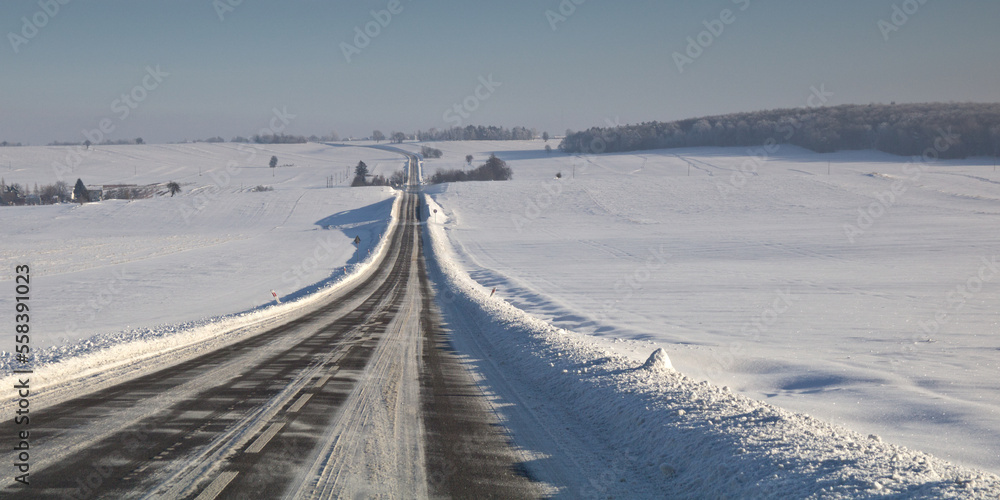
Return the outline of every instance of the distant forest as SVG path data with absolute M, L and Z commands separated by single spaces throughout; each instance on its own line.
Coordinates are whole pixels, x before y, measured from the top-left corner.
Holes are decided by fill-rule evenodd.
M 970 156 L 993 156 L 1000 153 L 1000 104 L 960 103 L 931 103 L 927 104 L 893 104 L 845 105 L 830 107 L 785 109 L 740 113 L 668 122 L 652 122 L 567 133 L 559 148 L 568 153 L 598 153 L 686 147 L 748 147 L 769 144 L 791 144 L 819 152 L 872 149 L 898 155 L 922 155 L 932 147 L 940 158 L 962 158 Z
M 305 143 L 311 141 L 316 142 L 334 140 L 340 140 L 323 137 L 312 136 L 308 138 L 304 136 L 283 134 L 265 135 L 256 134 L 248 138 L 241 136 L 234 137 L 228 142 L 237 143 L 278 144 L 294 144 Z M 145 144 L 141 137 L 136 139 L 106 140 L 96 145 L 106 146 L 111 145 L 122 145 Z M 92 145 L 89 140 L 82 142 L 70 142 L 54 141 L 49 143 L 48 146 L 84 146 L 88 148 Z M 189 142 L 197 143 L 223 143 L 227 141 L 221 137 L 217 136 L 206 139 L 198 139 Z M 0 146 L 21 146 L 21 143 L 11 144 L 3 141 Z M 186 140 L 181 143 L 188 143 L 189 141 Z
M 536 130 L 523 127 L 515 127 L 511 129 L 495 126 L 477 126 L 469 125 L 465 127 L 457 127 L 441 130 L 434 128 L 427 131 L 417 131 L 416 135 L 417 141 L 461 141 L 484 140 L 530 140 L 537 137 Z

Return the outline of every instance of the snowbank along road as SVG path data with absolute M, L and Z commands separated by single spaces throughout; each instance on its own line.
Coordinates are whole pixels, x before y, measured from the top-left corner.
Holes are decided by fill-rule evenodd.
M 387 252 L 375 271 L 335 301 L 250 338 L 150 374 L 38 410 L 31 423 L 32 466 L 29 485 L 8 485 L 0 496 L 31 498 L 336 498 L 460 496 L 471 497 L 538 497 L 543 490 L 528 475 L 473 381 L 447 347 L 435 312 L 422 256 L 418 195 L 419 169 L 416 156 L 409 157 L 410 186 L 399 202 Z M 10 421 L 1 424 L 6 436 L 16 433 Z
M 30 485 L 6 485 L 1 498 L 423 498 L 427 497 L 684 498 L 999 498 L 1000 476 L 954 463 L 867 430 L 841 427 L 822 415 L 814 417 L 699 379 L 697 351 L 675 337 L 645 363 L 654 342 L 602 342 L 600 335 L 626 335 L 629 325 L 612 319 L 587 331 L 583 322 L 608 296 L 578 293 L 560 301 L 549 291 L 528 286 L 542 278 L 576 291 L 618 271 L 597 272 L 598 265 L 627 270 L 630 248 L 647 248 L 653 239 L 635 239 L 634 223 L 649 228 L 650 200 L 673 200 L 664 212 L 684 210 L 690 199 L 709 199 L 717 185 L 682 175 L 688 165 L 674 152 L 615 160 L 620 168 L 593 168 L 617 179 L 622 170 L 650 175 L 635 182 L 585 179 L 583 167 L 574 171 L 579 183 L 562 186 L 563 209 L 554 204 L 525 228 L 537 228 L 535 236 L 509 231 L 511 213 L 524 213 L 524 193 L 551 179 L 535 165 L 537 153 L 506 145 L 527 162 L 510 183 L 461 183 L 414 192 L 420 163 L 410 154 L 411 187 L 403 192 L 349 190 L 377 204 L 345 218 L 368 224 L 382 243 L 336 287 L 314 286 L 300 297 L 153 340 L 91 346 L 88 340 L 58 363 L 36 365 L 31 380 Z M 710 295 L 690 307 L 685 281 L 666 281 L 660 289 L 649 279 L 647 298 L 637 309 L 655 329 L 684 317 L 696 323 L 723 315 L 744 299 Z M 821 201 L 816 209 L 843 208 L 826 184 L 835 181 L 862 192 L 879 179 L 865 162 L 843 176 L 823 177 L 818 189 L 811 175 L 761 176 L 757 200 L 792 192 Z M 673 268 L 702 280 L 715 275 L 726 284 L 740 276 L 715 252 L 720 242 L 711 238 L 694 246 L 667 248 L 674 255 L 707 253 L 705 266 Z M 833 341 L 803 340 L 797 333 L 768 345 L 777 361 L 794 357 L 774 350 L 783 342 L 818 352 L 832 349 Z M 797 211 L 756 201 L 747 187 L 736 211 L 750 206 L 767 216 L 791 213 L 781 224 L 797 221 Z M 462 157 L 499 144 L 443 144 L 459 168 Z M 299 218 L 311 227 L 313 214 L 348 208 L 341 202 L 313 201 Z M 599 224 L 577 217 L 595 203 L 620 213 Z M 580 238 L 620 257 L 589 260 L 587 251 L 568 251 Z M 680 227 L 681 233 L 700 234 L 691 227 L 715 227 L 735 215 L 726 212 Z M 282 224 L 303 196 L 292 188 L 275 196 L 290 206 L 284 215 L 268 219 Z M 226 200 L 230 207 L 254 209 L 260 201 L 240 199 L 242 188 Z M 812 373 L 800 383 L 784 384 L 800 395 L 814 390 Z M 950 420 L 927 435 L 937 437 L 965 424 Z M 19 399 L 0 400 L 0 413 L 12 416 Z M 83 207 L 105 213 L 123 206 L 104 202 Z M 155 200 L 127 205 L 134 213 L 151 211 Z M 227 290 L 198 286 L 206 302 Z M 900 393 L 890 385 L 875 385 L 886 401 Z M 555 157 L 552 165 L 576 168 L 572 157 Z M 287 247 L 314 240 L 301 235 L 284 240 Z M 714 162 L 740 162 L 709 152 L 702 155 Z M 0 431 L 13 438 L 18 428 L 0 421 Z M 302 150 L 326 156 L 327 147 L 307 146 Z M 825 391 L 815 398 L 836 401 L 837 391 Z M 205 214 L 224 218 L 233 210 L 213 209 Z M 159 264 L 134 271 L 154 277 Z M 559 280 L 560 269 L 584 286 Z M 798 160 L 787 164 L 797 172 L 809 166 Z M 655 169 L 678 174 L 657 181 Z M 197 272 L 226 274 L 204 264 Z M 502 278 L 515 270 L 530 271 L 517 278 Z M 160 309 L 183 310 L 165 301 Z M 781 257 L 780 267 L 799 261 Z M 977 360 L 966 348 L 961 359 Z M 751 274 L 770 276 L 766 267 Z

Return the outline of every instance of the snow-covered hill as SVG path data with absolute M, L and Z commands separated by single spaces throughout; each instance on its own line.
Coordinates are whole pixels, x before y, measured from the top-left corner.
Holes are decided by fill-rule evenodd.
M 628 490 L 628 484 L 653 485 L 666 479 L 694 496 L 711 479 L 736 471 L 718 492 L 736 491 L 748 484 L 763 485 L 759 492 L 826 495 L 991 493 L 997 477 L 954 467 L 938 458 L 992 472 L 1000 471 L 1000 383 L 997 379 L 1000 236 L 1000 177 L 990 160 L 922 162 L 864 151 L 821 155 L 786 146 L 753 155 L 737 149 L 691 149 L 580 157 L 545 151 L 542 141 L 436 143 L 445 156 L 423 161 L 426 176 L 441 168 L 463 168 L 470 153 L 475 167 L 494 152 L 513 167 L 515 180 L 427 187 L 436 214 L 430 222 L 441 280 L 454 286 L 440 297 L 448 309 L 462 301 L 475 308 L 452 318 L 485 324 L 497 338 L 465 339 L 459 348 L 494 360 L 478 366 L 494 382 L 514 368 L 536 392 L 524 395 L 521 418 L 621 420 L 613 437 L 629 444 L 613 456 L 595 457 L 587 442 L 564 442 L 555 464 L 578 463 L 575 481 L 612 464 L 612 476 L 592 478 L 586 493 L 628 492 L 656 496 L 657 490 Z M 345 188 L 359 159 L 384 176 L 403 166 L 402 157 L 382 150 L 309 144 L 259 147 L 252 154 L 232 144 L 98 147 L 62 180 L 98 185 L 179 182 L 183 191 L 146 200 L 0 209 L 0 286 L 11 284 L 15 264 L 31 264 L 34 344 L 50 359 L 104 351 L 135 339 L 196 339 L 266 319 L 272 288 L 285 300 L 300 298 L 340 278 L 367 255 L 389 223 L 394 192 L 381 188 Z M 47 184 L 59 179 L 52 163 L 63 161 L 69 148 L 3 148 L 0 153 L 6 183 Z M 634 371 L 656 348 L 664 348 L 678 372 Z M 790 483 L 773 487 L 771 474 L 786 466 L 795 471 Z M 715 460 L 732 452 L 748 462 L 736 469 Z M 668 447 L 688 446 L 683 462 Z M 823 491 L 804 487 L 814 481 L 827 481 Z M 688 449 L 708 439 L 713 450 Z M 272 153 L 283 167 L 266 168 Z M 10 307 L 11 296 L 0 296 L 0 307 Z M 88 362 L 69 371 L 101 366 Z M 402 144 L 416 153 L 421 144 Z M 275 188 L 255 193 L 257 184 Z
M 514 168 L 513 182 L 450 184 L 429 189 L 443 212 L 437 215 L 457 249 L 458 260 L 475 280 L 513 305 L 578 335 L 592 344 L 641 362 L 654 349 L 663 346 L 680 372 L 750 396 L 968 465 L 1000 472 L 1000 380 L 996 376 L 1000 354 L 1000 231 L 1000 176 L 991 159 L 928 162 L 870 152 L 818 154 L 787 146 L 752 156 L 744 149 L 690 149 L 580 157 L 544 152 L 541 140 L 521 143 L 436 143 L 445 155 L 424 162 L 427 176 L 437 168 L 461 168 L 466 154 L 475 156 L 474 167 L 494 151 Z
M 134 337 L 211 317 L 247 311 L 273 302 L 271 289 L 283 299 L 294 298 L 315 289 L 318 284 L 344 276 L 345 267 L 363 260 L 387 226 L 394 193 L 390 188 L 348 188 L 355 164 L 364 160 L 375 173 L 387 175 L 403 166 L 401 156 L 366 148 L 336 147 L 314 144 L 286 145 L 182 144 L 174 145 L 97 146 L 82 154 L 82 161 L 71 171 L 59 170 L 78 147 L 34 147 L 0 148 L 1 174 L 7 184 L 44 185 L 63 180 L 72 186 L 78 177 L 88 185 L 179 183 L 183 191 L 173 197 L 166 194 L 138 201 L 108 200 L 95 203 L 0 208 L 0 283 L 11 284 L 15 265 L 31 265 L 33 347 L 62 346 L 69 349 L 95 335 L 115 335 L 124 330 Z M 267 167 L 271 155 L 278 157 L 278 168 Z M 0 307 L 14 299 L 8 294 L 0 297 Z M 259 185 L 270 187 L 272 191 L 254 192 Z M 351 243 L 356 236 L 361 238 L 360 249 Z M 327 178 L 333 176 L 334 187 L 327 189 Z

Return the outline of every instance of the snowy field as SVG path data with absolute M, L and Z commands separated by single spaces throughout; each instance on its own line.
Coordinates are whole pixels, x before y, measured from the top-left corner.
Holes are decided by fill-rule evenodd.
M 581 157 L 545 152 L 541 141 L 431 144 L 444 152 L 443 158 L 424 160 L 425 176 L 440 168 L 462 168 L 466 154 L 474 155 L 473 168 L 494 151 L 514 168 L 513 182 L 464 183 L 428 188 L 443 213 L 437 214 L 462 266 L 481 286 L 530 314 L 579 335 L 587 344 L 640 361 L 662 346 L 679 372 L 757 399 L 985 471 L 1000 472 L 1000 340 L 997 336 L 1000 325 L 1000 177 L 991 158 L 954 161 L 916 161 L 875 152 L 817 154 L 789 146 L 758 152 L 756 161 L 743 149 L 681 149 Z
M 273 303 L 271 289 L 283 300 L 294 299 L 338 279 L 366 257 L 388 225 L 395 193 L 387 187 L 348 188 L 355 164 L 362 159 L 374 173 L 388 175 L 405 164 L 400 155 L 364 148 L 306 144 L 288 145 L 182 144 L 168 145 L 97 146 L 75 157 L 76 147 L 0 147 L 1 174 L 8 185 L 41 186 L 62 180 L 72 186 L 78 177 L 88 185 L 151 184 L 179 183 L 183 190 L 172 198 L 168 193 L 144 200 L 107 200 L 96 203 L 0 208 L 0 285 L 11 290 L 15 265 L 30 264 L 33 346 L 75 350 L 131 338 L 168 333 L 221 316 L 251 311 Z M 12 296 L 0 295 L 0 307 L 12 309 Z M 276 169 L 267 167 L 272 154 L 279 159 Z M 270 187 L 272 191 L 253 191 L 259 185 Z M 361 237 L 359 248 L 352 244 L 354 237 Z M 332 176 L 333 188 L 327 188 L 327 178 Z M 66 171 L 54 164 L 74 167 Z
M 431 277 L 451 288 L 440 296 L 448 321 L 479 325 L 486 337 L 455 337 L 493 394 L 522 404 L 497 406 L 524 447 L 554 459 L 532 461 L 553 484 L 587 484 L 580 496 L 661 496 L 664 479 L 677 495 L 756 493 L 767 496 L 948 495 L 995 496 L 1000 478 L 963 470 L 922 453 L 993 473 L 1000 471 L 1000 388 L 997 376 L 1000 276 L 1000 177 L 990 160 L 918 162 L 873 152 L 816 154 L 784 145 L 755 160 L 741 149 L 690 149 L 579 157 L 544 151 L 542 141 L 437 143 L 445 156 L 424 161 L 425 176 L 440 168 L 462 168 L 469 153 L 477 167 L 494 151 L 514 168 L 514 181 L 429 186 Z M 26 263 L 32 267 L 33 341 L 51 360 L 89 353 L 52 370 L 52 384 L 89 372 L 107 372 L 94 387 L 135 368 L 108 366 L 101 354 L 168 364 L 203 349 L 202 340 L 219 347 L 296 311 L 290 300 L 313 301 L 318 290 L 358 268 L 389 225 L 395 193 L 389 188 L 345 188 L 358 159 L 385 176 L 402 167 L 404 159 L 388 151 L 312 144 L 243 148 L 232 143 L 98 147 L 62 180 L 98 185 L 180 182 L 183 192 L 144 200 L 0 209 L 0 286 L 12 287 L 13 266 Z M 52 162 L 64 162 L 69 148 L 0 148 L 5 182 L 44 185 L 58 180 Z M 633 369 L 661 346 L 678 372 Z M 609 435 L 585 437 L 596 422 L 612 422 Z M 549 435 L 542 422 L 565 422 L 566 435 Z M 75 392 L 71 383 L 53 389 L 53 401 Z M 273 288 L 287 304 L 268 309 Z M 281 166 L 266 167 L 272 153 Z

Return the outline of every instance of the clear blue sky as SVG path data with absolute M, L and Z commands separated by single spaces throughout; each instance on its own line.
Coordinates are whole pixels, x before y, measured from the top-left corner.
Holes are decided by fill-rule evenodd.
M 367 137 L 375 127 L 385 132 L 449 127 L 445 112 L 458 102 L 478 106 L 462 124 L 522 125 L 557 134 L 617 120 L 626 123 L 805 105 L 813 87 L 832 93 L 827 104 L 944 101 L 1000 102 L 1000 2 L 989 0 L 849 0 L 827 1 L 759 0 L 665 1 L 562 0 L 564 12 L 576 9 L 553 27 L 545 12 L 559 13 L 561 0 L 485 2 L 472 1 L 400 0 L 401 11 L 348 63 L 340 44 L 354 42 L 355 30 L 374 20 L 369 11 L 387 9 L 390 0 L 318 1 L 217 0 L 218 5 L 238 4 L 220 18 L 212 0 L 71 0 L 50 18 L 36 0 L 0 2 L 0 140 L 43 144 L 53 140 L 82 141 L 81 130 L 94 128 L 106 117 L 114 125 L 113 140 L 140 136 L 151 142 L 252 134 L 268 125 L 274 107 L 295 115 L 286 133 Z M 702 53 L 679 72 L 674 57 L 725 9 L 732 10 L 730 22 Z M 116 99 L 140 86 L 150 66 L 168 75 L 138 103 L 125 118 Z M 920 7 L 885 38 L 878 21 L 892 23 L 893 6 Z M 10 35 L 23 36 L 24 17 L 47 22 L 15 49 Z M 501 84 L 473 99 L 481 75 Z

